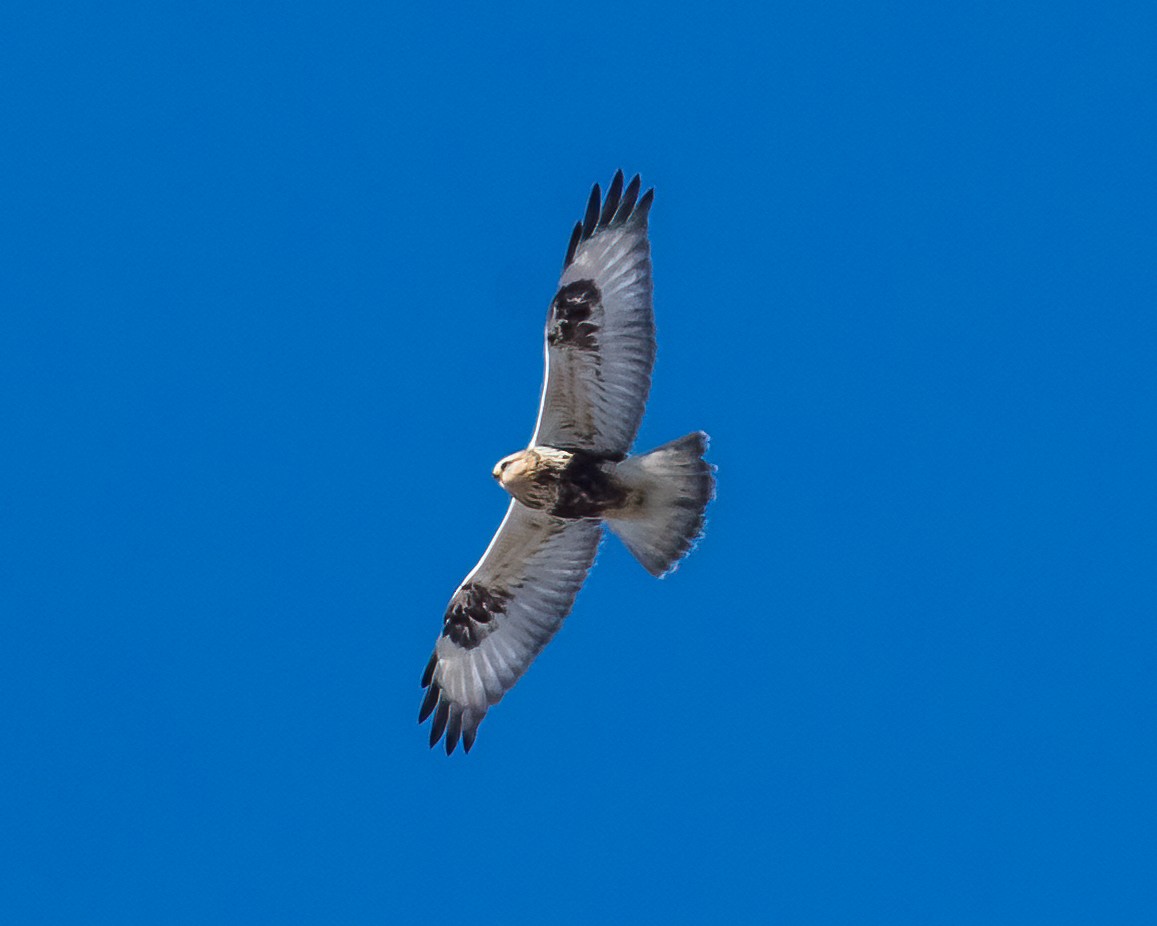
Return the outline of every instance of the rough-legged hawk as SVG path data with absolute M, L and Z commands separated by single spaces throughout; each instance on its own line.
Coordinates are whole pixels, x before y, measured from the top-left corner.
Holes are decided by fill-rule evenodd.
M 500 460 L 492 474 L 514 498 L 485 554 L 452 596 L 445 614 L 442 631 L 421 681 L 427 692 L 420 709 L 419 723 L 432 714 L 431 747 L 444 735 L 447 755 L 462 741 L 469 752 L 484 714 L 510 690 L 561 625 L 590 569 L 606 523 L 650 573 L 660 577 L 674 568 L 702 531 L 705 507 L 714 494 L 713 468 L 703 460 L 708 437 L 699 431 L 644 454 L 628 455 L 644 412 L 655 353 L 651 270 L 647 225 L 654 190 L 640 196 L 640 178 L 636 175 L 624 189 L 620 170 L 602 200 L 597 183 L 591 193 L 584 219 L 573 229 L 559 285 L 546 317 L 546 370 L 537 425 L 529 447 Z

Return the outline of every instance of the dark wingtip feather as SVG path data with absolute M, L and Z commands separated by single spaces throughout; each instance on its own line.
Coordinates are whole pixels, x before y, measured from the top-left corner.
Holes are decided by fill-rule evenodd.
M 614 215 L 619 204 L 623 186 L 623 173 L 621 169 L 615 174 L 607 191 L 598 223 L 598 228 L 607 227 Z
M 640 175 L 636 174 L 629 183 L 615 214 L 611 222 L 612 226 L 621 224 L 628 219 L 635 205 L 641 185 Z
M 642 197 L 634 211 L 632 217 L 633 220 L 641 223 L 646 221 L 648 215 L 654 198 L 654 188 L 649 188 Z
M 583 220 L 576 224 L 569 243 L 564 264 L 564 270 L 571 265 L 581 243 L 590 238 L 599 230 L 619 226 L 630 220 L 644 222 L 653 198 L 653 189 L 647 191 L 642 200 L 636 205 L 641 184 L 640 176 L 635 174 L 624 191 L 623 186 L 624 174 L 620 168 L 615 174 L 607 191 L 605 199 L 601 198 L 599 184 L 593 185 Z
M 582 225 L 582 237 L 585 239 L 590 237 L 593 233 L 597 226 L 601 196 L 599 185 L 597 183 L 593 185 Z
M 424 688 L 428 687 L 433 679 L 434 672 L 437 662 L 437 654 L 435 651 L 431 656 L 429 661 L 423 673 L 421 681 L 421 687 Z
M 439 701 L 432 725 L 429 740 L 431 748 L 438 742 L 444 732 L 448 719 L 450 706 L 448 701 L 443 699 Z
M 434 709 L 438 702 L 440 694 L 440 689 L 438 685 L 431 685 L 420 707 L 418 719 L 419 724 L 423 723 Z
M 477 730 L 477 726 L 467 726 L 463 731 L 462 739 L 464 751 L 468 754 L 474 744 Z
M 566 257 L 564 263 L 564 269 L 570 265 L 573 259 L 578 246 L 582 238 L 583 225 L 582 222 L 577 222 L 574 228 L 567 251 Z
M 449 715 L 449 720 L 446 732 L 445 745 L 445 750 L 447 755 L 452 754 L 456 747 L 460 738 L 462 723 L 462 710 L 457 706 L 452 706 Z

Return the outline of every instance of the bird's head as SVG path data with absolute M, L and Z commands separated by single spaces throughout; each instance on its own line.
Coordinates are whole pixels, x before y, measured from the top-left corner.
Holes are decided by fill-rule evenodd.
M 532 473 L 532 467 L 533 461 L 529 450 L 522 450 L 504 458 L 497 463 L 493 470 L 493 476 L 505 489 L 513 494 L 515 488 L 525 483 Z

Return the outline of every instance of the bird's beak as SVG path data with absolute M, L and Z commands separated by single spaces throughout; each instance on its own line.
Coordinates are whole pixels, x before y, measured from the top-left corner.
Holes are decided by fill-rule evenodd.
M 500 480 L 501 474 L 501 464 L 496 464 L 492 472 L 493 477 L 497 480 Z

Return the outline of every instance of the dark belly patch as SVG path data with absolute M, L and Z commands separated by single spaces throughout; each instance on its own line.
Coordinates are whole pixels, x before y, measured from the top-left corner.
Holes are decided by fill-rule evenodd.
M 492 588 L 473 582 L 466 582 L 454 595 L 446 611 L 442 635 L 449 638 L 452 642 L 466 649 L 472 649 L 478 646 L 486 636 L 497 627 L 492 623 L 496 616 L 503 613 L 510 595 L 502 589 Z
M 592 280 L 579 280 L 562 287 L 552 301 L 547 324 L 547 342 L 552 347 L 568 347 L 580 350 L 597 350 L 597 335 L 600 327 L 591 319 L 602 296 Z
M 600 518 L 607 510 L 619 507 L 626 501 L 626 492 L 602 466 L 606 458 L 589 452 L 577 451 L 564 469 L 559 480 L 557 501 L 550 512 L 553 516 L 568 519 Z

